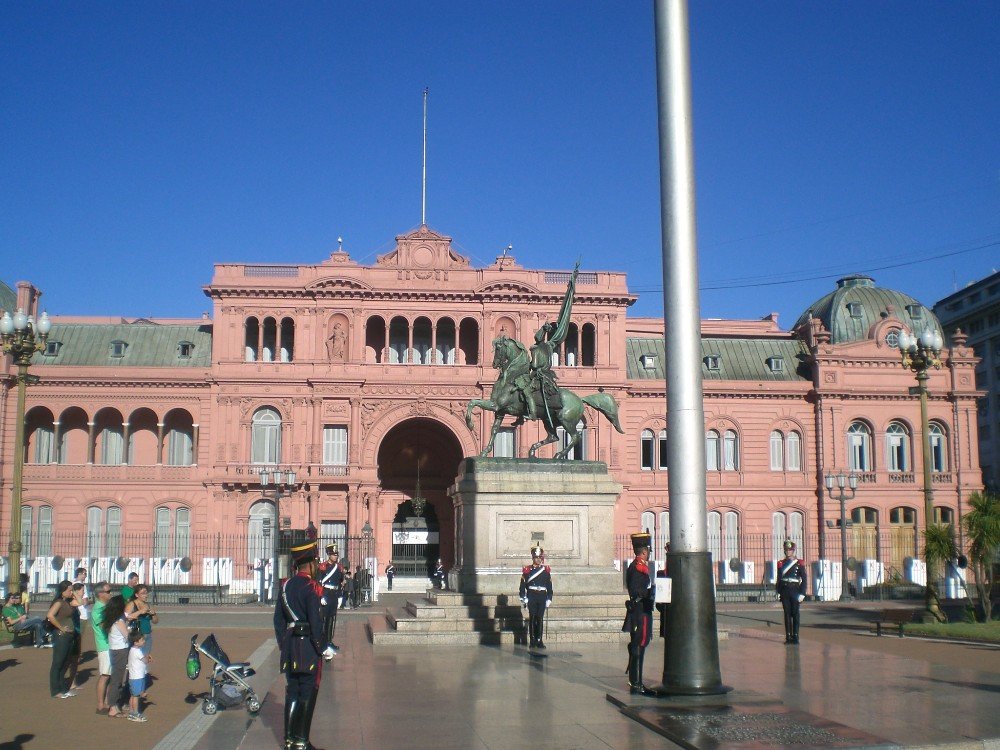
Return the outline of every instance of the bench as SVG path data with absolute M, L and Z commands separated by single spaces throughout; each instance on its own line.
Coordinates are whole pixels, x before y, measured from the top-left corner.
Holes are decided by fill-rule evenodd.
M 31 630 L 14 631 L 16 630 L 8 624 L 6 618 L 3 618 L 3 624 L 5 629 L 11 636 L 11 645 L 17 647 L 19 639 L 26 639 L 28 644 L 33 644 L 34 637 Z
M 905 624 L 913 622 L 917 610 L 893 608 L 881 610 L 873 622 L 876 629 L 876 635 L 880 637 L 882 634 L 882 626 L 890 624 L 898 626 L 898 634 L 901 639 L 904 634 L 903 629 Z

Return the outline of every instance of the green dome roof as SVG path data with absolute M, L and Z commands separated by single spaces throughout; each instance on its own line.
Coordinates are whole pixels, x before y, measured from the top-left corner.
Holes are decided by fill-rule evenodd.
M 874 325 L 890 315 L 900 321 L 911 330 L 919 333 L 929 327 L 944 336 L 940 323 L 931 310 L 909 295 L 893 290 L 877 287 L 871 277 L 859 274 L 845 277 L 837 280 L 837 289 L 816 301 L 796 321 L 795 327 L 807 323 L 812 316 L 818 318 L 831 335 L 831 343 L 837 344 L 865 340 Z

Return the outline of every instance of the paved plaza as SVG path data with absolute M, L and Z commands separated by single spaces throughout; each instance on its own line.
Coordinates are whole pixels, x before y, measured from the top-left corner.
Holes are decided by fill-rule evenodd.
M 655 699 L 630 699 L 625 688 L 624 645 L 554 644 L 540 657 L 521 647 L 371 647 L 364 624 L 376 611 L 365 609 L 341 614 L 336 639 L 343 650 L 326 669 L 311 738 L 318 747 L 372 749 L 469 748 L 633 749 L 678 747 L 624 713 L 608 697 L 617 698 L 639 708 L 664 705 Z M 873 635 L 865 624 L 872 613 L 863 606 L 815 605 L 808 607 L 799 648 L 785 646 L 777 606 L 720 606 L 719 620 L 729 637 L 720 642 L 721 673 L 733 700 L 773 703 L 866 733 L 893 747 L 1000 748 L 1000 647 Z M 276 672 L 277 655 L 268 629 L 269 613 L 261 607 L 246 607 L 220 612 L 163 608 L 154 646 L 154 681 L 146 725 L 110 719 L 94 714 L 92 641 L 84 643 L 84 688 L 77 698 L 57 701 L 48 697 L 47 682 L 50 651 L 27 648 L 0 650 L 0 748 L 34 750 L 72 746 L 75 750 L 104 749 L 111 743 L 160 750 L 277 749 L 282 728 L 283 679 Z M 260 673 L 251 681 L 265 700 L 258 719 L 234 708 L 208 718 L 200 712 L 200 696 L 206 689 L 205 671 L 196 683 L 185 679 L 183 666 L 191 634 L 213 631 L 232 658 L 259 663 Z M 646 682 L 657 683 L 663 662 L 662 642 L 655 640 L 646 655 Z M 392 605 L 400 594 L 379 604 Z

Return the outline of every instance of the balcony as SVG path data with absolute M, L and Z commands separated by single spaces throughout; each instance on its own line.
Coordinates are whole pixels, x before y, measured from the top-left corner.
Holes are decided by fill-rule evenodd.
M 888 472 L 888 480 L 890 484 L 915 484 L 915 474 L 912 472 Z
M 24 464 L 24 478 L 28 481 L 108 481 L 112 482 L 173 481 L 195 480 L 199 472 L 198 465 L 180 466 L 158 465 L 136 465 L 60 464 Z

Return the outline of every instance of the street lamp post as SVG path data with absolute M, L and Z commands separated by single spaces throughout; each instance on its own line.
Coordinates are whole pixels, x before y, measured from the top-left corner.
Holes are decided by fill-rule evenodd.
M 37 382 L 37 377 L 29 376 L 28 369 L 33 353 L 43 351 L 52 324 L 44 311 L 37 323 L 31 315 L 26 315 L 23 309 L 18 309 L 13 316 L 5 310 L 0 321 L 0 343 L 3 353 L 10 355 L 17 368 L 16 380 L 17 384 L 16 422 L 14 446 L 13 481 L 10 528 L 8 592 L 14 590 L 20 584 L 20 566 L 22 549 L 21 534 L 21 516 L 24 455 L 24 426 L 26 387 L 29 382 Z
M 838 601 L 846 602 L 853 601 L 849 591 L 849 582 L 847 565 L 846 512 L 846 501 L 855 498 L 858 481 L 857 475 L 853 473 L 846 475 L 840 471 L 837 475 L 829 474 L 825 475 L 825 484 L 828 495 L 832 500 L 839 501 L 840 507 L 841 566 L 841 594 Z M 838 489 L 836 496 L 833 492 L 835 485 Z M 849 489 L 850 494 L 845 493 L 845 488 Z
M 296 472 L 288 470 L 261 468 L 259 472 L 260 482 L 262 493 L 273 486 L 273 493 L 270 498 L 274 505 L 274 521 L 272 535 L 272 575 L 271 579 L 272 587 L 271 595 L 274 602 L 278 594 L 278 583 L 280 571 L 279 558 L 280 523 L 279 502 L 281 498 L 289 496 L 296 485 Z
M 916 337 L 904 331 L 899 334 L 899 346 L 903 366 L 914 372 L 918 384 L 916 389 L 911 389 L 911 396 L 915 390 L 919 397 L 920 409 L 925 524 L 924 529 L 928 530 L 933 520 L 933 494 L 931 456 L 928 413 L 928 372 L 930 368 L 940 369 L 942 364 L 940 358 L 943 342 L 941 335 L 929 327 Z M 926 537 L 925 539 L 925 557 L 926 569 L 925 604 L 926 610 L 937 618 L 939 614 L 933 590 L 933 576 L 929 559 L 926 554 Z
M 373 529 L 368 520 L 366 520 L 361 531 L 361 547 L 362 545 L 361 558 L 362 566 L 366 573 L 364 577 L 365 583 L 365 587 L 359 600 L 359 603 L 364 605 L 369 604 L 373 601 L 374 593 L 373 588 L 375 575 L 377 575 L 377 569 L 374 573 L 368 569 L 369 560 L 373 555 L 372 551 L 373 535 Z

